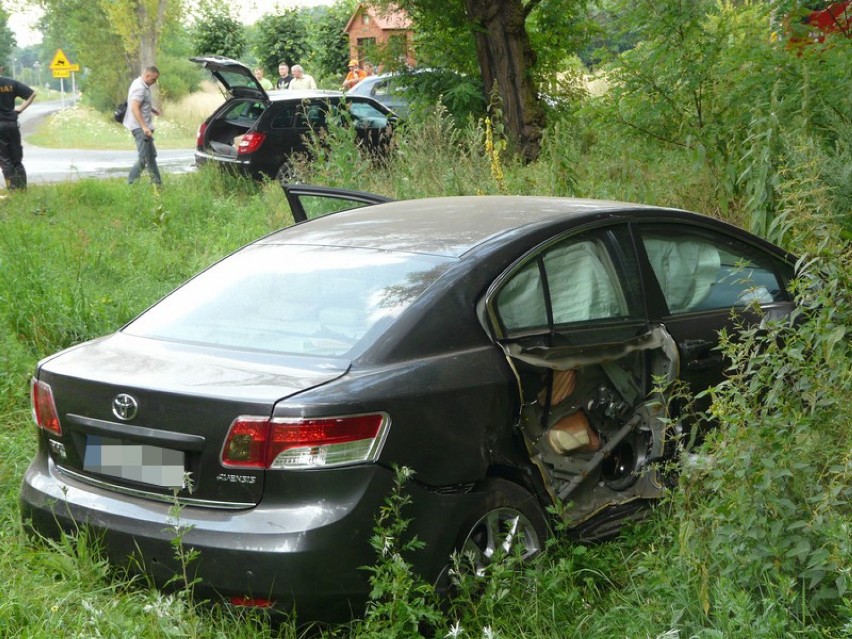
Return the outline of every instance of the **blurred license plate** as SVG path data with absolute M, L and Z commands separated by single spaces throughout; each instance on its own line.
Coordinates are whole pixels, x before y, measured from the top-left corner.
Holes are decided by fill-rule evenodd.
M 164 487 L 183 488 L 184 484 L 185 465 L 184 452 L 155 446 L 129 443 L 118 439 L 89 435 L 87 438 L 84 461 L 84 470 L 133 481 Z

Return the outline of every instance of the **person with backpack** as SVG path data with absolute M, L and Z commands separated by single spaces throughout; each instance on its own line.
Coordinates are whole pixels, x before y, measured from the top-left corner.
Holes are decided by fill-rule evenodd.
M 162 182 L 156 159 L 157 153 L 154 143 L 153 117 L 161 114 L 153 105 L 150 86 L 157 82 L 160 73 L 156 66 L 147 66 L 141 75 L 132 82 L 128 90 L 127 105 L 127 110 L 122 123 L 132 134 L 136 143 L 139 158 L 131 168 L 128 178 L 128 183 L 133 184 L 140 176 L 144 169 L 148 170 L 155 186 L 160 187 Z

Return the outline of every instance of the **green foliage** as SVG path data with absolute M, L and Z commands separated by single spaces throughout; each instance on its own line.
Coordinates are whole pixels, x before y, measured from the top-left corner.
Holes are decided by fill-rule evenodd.
M 588 12 L 587 0 L 543 0 L 536 10 L 530 13 L 527 23 L 531 44 L 536 53 L 536 59 L 533 71 L 538 85 L 554 80 L 569 66 L 571 58 L 586 45 L 594 27 Z
M 197 89 L 200 83 L 198 70 L 197 66 L 187 60 L 186 55 L 178 57 L 163 53 L 160 57 L 157 67 L 160 71 L 160 76 L 158 80 L 159 90 L 159 100 L 175 103 L 187 96 Z
M 8 19 L 9 15 L 1 5 L 0 7 L 0 64 L 9 70 L 4 70 L 3 75 L 11 76 L 12 52 L 16 46 L 16 41 L 12 32 L 8 25 Z
M 377 556 L 376 564 L 365 568 L 371 573 L 370 580 L 371 588 L 370 599 L 363 622 L 356 625 L 353 635 L 360 638 L 374 638 L 419 636 L 422 628 L 435 626 L 441 616 L 437 608 L 434 588 L 417 577 L 405 556 L 423 549 L 423 544 L 416 537 L 405 539 L 411 520 L 406 518 L 403 511 L 411 502 L 411 498 L 404 490 L 404 485 L 413 477 L 413 471 L 403 467 L 396 469 L 394 488 L 377 515 L 373 535 L 370 542 Z
M 277 14 L 266 14 L 259 19 L 254 28 L 254 38 L 251 44 L 251 50 L 261 67 L 267 70 L 276 70 L 280 61 L 286 61 L 290 66 L 306 61 L 310 52 L 310 41 L 309 30 L 302 12 L 295 9 L 289 9 Z M 306 69 L 306 73 L 310 73 L 310 69 Z
M 348 36 L 344 33 L 344 29 L 357 4 L 354 0 L 338 0 L 326 10 L 315 9 L 310 32 L 312 53 L 309 58 L 312 72 L 315 76 L 338 78 L 342 81 L 347 69 L 348 61 L 350 57 Z
M 677 544 L 683 561 L 697 571 L 707 613 L 714 607 L 713 590 L 729 583 L 763 605 L 776 601 L 802 621 L 815 615 L 842 619 L 841 607 L 851 585 L 848 570 L 852 557 L 848 531 L 852 476 L 852 413 L 847 397 L 852 390 L 852 350 L 848 336 L 852 326 L 852 253 L 847 246 L 838 246 L 835 238 L 826 238 L 816 256 L 800 259 L 797 322 L 767 322 L 764 327 L 748 329 L 723 342 L 723 351 L 733 362 L 728 379 L 713 390 L 712 412 L 724 426 L 713 439 L 711 455 L 688 468 L 684 477 L 683 512 Z
M 97 3 L 88 2 L 84 0 L 50 0 L 45 6 L 45 39 L 51 51 L 61 47 L 71 61 L 81 65 L 88 72 L 78 75 L 80 88 L 86 102 L 101 111 L 111 111 L 117 103 L 126 98 L 128 86 L 139 70 L 135 68 L 116 37 L 106 16 Z
M 774 227 L 780 195 L 777 191 L 791 146 L 804 133 L 829 156 L 839 137 L 849 128 L 852 103 L 848 89 L 848 61 L 852 40 L 842 37 L 829 38 L 826 45 L 814 45 L 797 52 L 772 41 L 767 26 L 770 21 L 770 6 L 762 3 L 737 4 L 667 0 L 663 2 L 625 2 L 619 5 L 623 26 L 639 37 L 642 43 L 615 59 L 609 79 L 612 86 L 605 108 L 618 123 L 650 139 L 691 150 L 697 160 L 707 165 L 713 173 L 716 194 L 722 198 L 723 208 L 736 205 L 741 197 L 752 229 L 766 235 Z
M 194 55 L 219 55 L 236 59 L 241 59 L 247 43 L 245 27 L 232 15 L 232 7 L 219 0 L 206 0 L 200 4 L 195 22 L 192 29 L 192 51 Z
M 406 9 L 415 25 L 413 42 L 419 66 L 453 69 L 458 72 L 475 76 L 480 76 L 473 35 L 462 2 L 458 1 L 446 2 L 420 2 L 416 0 L 406 0 L 397 4 Z
M 425 120 L 433 116 L 435 105 L 440 103 L 445 107 L 457 126 L 464 126 L 471 118 L 478 119 L 486 114 L 486 101 L 481 80 L 477 77 L 462 75 L 444 68 L 430 68 L 401 73 L 398 81 L 409 101 L 412 118 Z
M 72 61 L 81 65 L 85 72 L 77 75 L 86 103 L 103 112 L 111 112 L 117 103 L 125 99 L 129 85 L 141 70 L 138 48 L 143 35 L 142 26 L 130 24 L 133 17 L 125 4 L 110 2 L 92 2 L 88 0 L 43 0 L 45 37 L 51 51 L 61 48 Z M 198 86 L 198 78 L 194 69 L 185 59 L 187 55 L 183 30 L 178 24 L 174 0 L 169 0 L 164 23 L 156 30 L 149 24 L 146 38 L 156 36 L 156 64 L 162 73 L 159 84 L 171 99 L 180 99 Z M 129 50 L 121 36 L 122 29 L 135 33 Z M 124 19 L 117 25 L 114 19 L 120 13 Z
M 380 158 L 374 156 L 359 144 L 355 127 L 347 111 L 341 110 L 335 116 L 329 115 L 326 128 L 312 132 L 307 140 L 308 152 L 293 163 L 299 176 L 305 176 L 322 172 L 322 184 L 335 185 L 350 181 L 362 184 Z

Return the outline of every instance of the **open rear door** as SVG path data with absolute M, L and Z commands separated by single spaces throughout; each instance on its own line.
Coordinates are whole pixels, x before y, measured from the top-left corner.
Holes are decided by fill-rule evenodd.
M 282 188 L 286 196 L 295 222 L 302 222 L 319 217 L 347 210 L 393 201 L 391 198 L 376 194 L 358 191 L 300 184 L 282 183 Z

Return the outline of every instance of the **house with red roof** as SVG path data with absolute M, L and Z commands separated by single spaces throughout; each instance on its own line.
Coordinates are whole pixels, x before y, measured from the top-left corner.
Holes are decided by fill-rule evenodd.
M 363 62 L 372 59 L 378 52 L 382 52 L 382 57 L 389 53 L 409 67 L 415 66 L 415 59 L 412 43 L 413 32 L 411 19 L 404 10 L 397 8 L 386 11 L 370 6 L 365 3 L 360 3 L 348 22 L 344 30 L 350 41 L 350 56 Z

